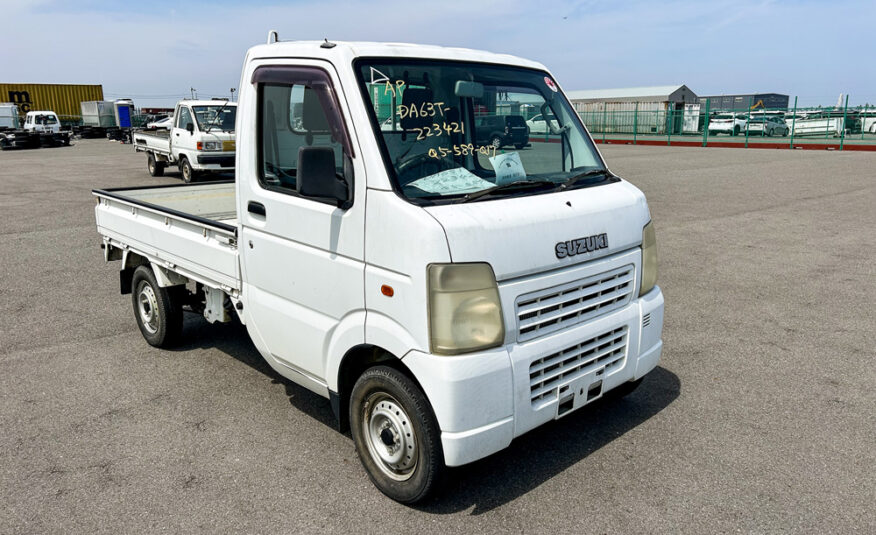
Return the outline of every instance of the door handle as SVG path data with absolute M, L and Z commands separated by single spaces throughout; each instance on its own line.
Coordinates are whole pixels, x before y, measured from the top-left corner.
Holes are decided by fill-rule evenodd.
M 265 207 L 262 203 L 254 201 L 249 201 L 247 207 L 247 211 L 252 214 L 261 216 L 266 218 L 266 211 Z

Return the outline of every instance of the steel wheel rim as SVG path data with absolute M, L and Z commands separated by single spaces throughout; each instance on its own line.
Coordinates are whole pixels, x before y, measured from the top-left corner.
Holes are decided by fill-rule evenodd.
M 498 137 L 494 137 L 491 142 L 492 147 L 498 149 L 501 147 L 501 141 Z
M 188 165 L 189 164 L 184 164 L 183 167 L 183 176 L 186 182 L 190 181 L 191 175 L 191 171 Z
M 157 332 L 159 324 L 157 299 L 151 285 L 142 282 L 138 291 L 138 310 L 142 324 L 149 333 L 153 334 Z
M 385 392 L 378 392 L 370 395 L 364 405 L 361 429 L 371 458 L 384 474 L 397 481 L 404 481 L 411 478 L 417 466 L 418 448 L 417 436 L 414 430 L 409 416 L 397 400 Z

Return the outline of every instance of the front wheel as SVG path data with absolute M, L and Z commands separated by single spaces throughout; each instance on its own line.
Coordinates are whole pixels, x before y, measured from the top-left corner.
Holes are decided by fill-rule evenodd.
M 194 179 L 194 171 L 190 163 L 186 157 L 182 157 L 180 161 L 180 170 L 184 183 L 191 183 Z
M 376 487 L 387 496 L 401 503 L 413 503 L 424 500 L 435 488 L 445 468 L 439 429 L 430 405 L 422 391 L 413 380 L 397 370 L 386 366 L 376 366 L 365 371 L 353 387 L 349 409 L 352 435 L 359 458 L 369 477 Z
M 491 139 L 490 146 L 495 149 L 500 149 L 502 145 L 502 141 L 500 137 L 498 136 L 493 136 Z

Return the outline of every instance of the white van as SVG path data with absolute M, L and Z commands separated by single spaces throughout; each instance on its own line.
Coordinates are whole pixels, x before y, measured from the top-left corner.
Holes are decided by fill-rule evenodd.
M 263 358 L 281 375 L 329 399 L 341 427 L 349 426 L 362 464 L 379 490 L 408 504 L 426 498 L 447 467 L 467 464 L 507 447 L 514 438 L 613 393 L 627 394 L 657 365 L 662 351 L 663 296 L 658 285 L 654 227 L 643 192 L 612 173 L 552 74 L 539 62 L 467 49 L 376 43 L 276 42 L 249 49 L 243 66 L 237 122 L 236 182 L 97 190 L 96 220 L 107 260 L 121 261 L 121 293 L 131 294 L 135 319 L 148 343 L 162 348 L 181 339 L 183 303 L 213 322 L 242 321 Z M 515 150 L 477 144 L 476 113 L 495 114 L 502 101 L 535 103 L 557 122 L 556 139 Z M 398 128 L 380 128 L 389 112 L 399 114 Z

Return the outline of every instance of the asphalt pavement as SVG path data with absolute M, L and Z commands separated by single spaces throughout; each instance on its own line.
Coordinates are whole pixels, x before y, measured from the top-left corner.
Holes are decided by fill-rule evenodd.
M 623 146 L 600 146 L 612 169 L 646 191 L 657 232 L 661 286 L 667 299 L 663 360 L 636 393 L 621 401 L 599 402 L 515 440 L 509 449 L 476 463 L 452 470 L 445 486 L 430 502 L 413 508 L 399 505 L 377 492 L 360 466 L 349 436 L 335 431 L 329 402 L 273 374 L 240 327 L 212 325 L 192 315 L 186 319 L 186 345 L 169 352 L 147 346 L 135 325 L 129 296 L 118 295 L 117 264 L 104 264 L 94 223 L 92 188 L 178 183 L 178 174 L 155 180 L 146 173 L 146 158 L 128 146 L 104 140 L 81 140 L 71 147 L 0 153 L 0 504 L 0 533 L 287 532 L 526 533 L 876 533 L 876 275 L 876 156 L 870 153 Z

